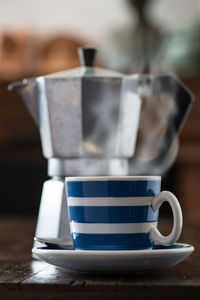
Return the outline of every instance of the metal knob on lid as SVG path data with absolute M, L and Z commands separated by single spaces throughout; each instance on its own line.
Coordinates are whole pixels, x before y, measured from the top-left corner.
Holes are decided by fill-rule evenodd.
M 97 50 L 96 48 L 88 47 L 78 48 L 79 58 L 80 60 L 82 65 L 86 67 L 93 67 L 95 63 L 96 59 Z

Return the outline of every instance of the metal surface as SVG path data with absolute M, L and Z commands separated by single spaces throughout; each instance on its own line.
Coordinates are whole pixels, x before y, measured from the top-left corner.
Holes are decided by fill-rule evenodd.
M 90 176 L 94 175 L 94 165 L 95 167 L 95 173 L 96 175 L 100 175 L 104 174 L 104 172 L 109 175 L 124 175 L 128 174 L 128 163 L 127 159 L 88 159 L 90 158 L 82 159 L 66 159 L 50 158 L 48 161 L 48 175 L 52 177 L 56 176 L 65 178 L 64 177 L 69 174 L 71 175 L 69 176 Z
M 66 239 L 71 240 L 71 234 L 70 234 L 68 213 L 67 202 L 65 194 L 64 180 L 60 179 L 52 179 L 44 182 L 39 212 L 37 224 L 36 231 L 35 235 L 39 237 L 54 238 Z

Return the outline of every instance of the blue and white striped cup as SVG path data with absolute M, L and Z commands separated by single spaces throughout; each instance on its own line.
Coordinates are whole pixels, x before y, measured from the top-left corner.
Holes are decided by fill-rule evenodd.
M 178 201 L 172 193 L 167 191 L 160 192 L 161 176 L 132 176 L 114 177 L 106 176 L 104 177 L 69 177 L 65 179 L 71 231 L 73 243 L 75 249 L 92 250 L 114 250 L 147 249 L 152 248 L 154 243 L 162 245 L 170 245 L 177 241 L 180 235 L 182 228 L 182 212 Z M 169 202 L 172 209 L 174 222 L 172 232 L 167 236 L 162 236 L 157 228 L 158 216 L 158 210 L 160 206 L 165 201 Z

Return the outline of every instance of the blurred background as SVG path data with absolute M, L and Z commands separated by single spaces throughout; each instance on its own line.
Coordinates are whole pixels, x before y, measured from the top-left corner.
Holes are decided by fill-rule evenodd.
M 192 91 L 196 98 L 190 114 L 181 133 L 178 155 L 174 164 L 164 175 L 163 188 L 169 189 L 177 195 L 183 208 L 187 215 L 192 218 L 199 217 L 200 203 L 199 199 L 200 165 L 200 106 L 199 102 L 200 88 L 200 0 L 103 0 L 99 1 L 89 0 L 14 0 L 0 0 L 0 163 L 1 197 L 0 214 L 36 214 L 38 210 L 43 182 L 47 179 L 47 162 L 42 156 L 39 133 L 35 124 L 17 93 L 7 91 L 8 84 L 13 81 L 72 68 L 79 66 L 77 47 L 87 45 L 98 47 L 99 51 L 98 62 L 99 66 L 127 73 L 176 73 Z

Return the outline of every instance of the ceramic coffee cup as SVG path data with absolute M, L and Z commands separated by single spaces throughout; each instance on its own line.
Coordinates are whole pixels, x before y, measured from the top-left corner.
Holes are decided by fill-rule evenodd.
M 171 192 L 165 191 L 160 192 L 161 180 L 161 176 L 130 176 L 116 177 L 107 176 L 103 177 L 69 177 L 65 178 L 70 221 L 70 225 L 73 243 L 75 249 L 90 250 L 131 250 L 148 249 L 152 248 L 154 243 L 162 245 L 170 245 L 177 241 L 180 235 L 182 228 L 182 212 L 178 200 Z M 173 228 L 171 232 L 168 236 L 164 236 L 158 231 L 157 227 L 159 208 L 165 200 L 169 203 L 172 209 L 173 215 Z

